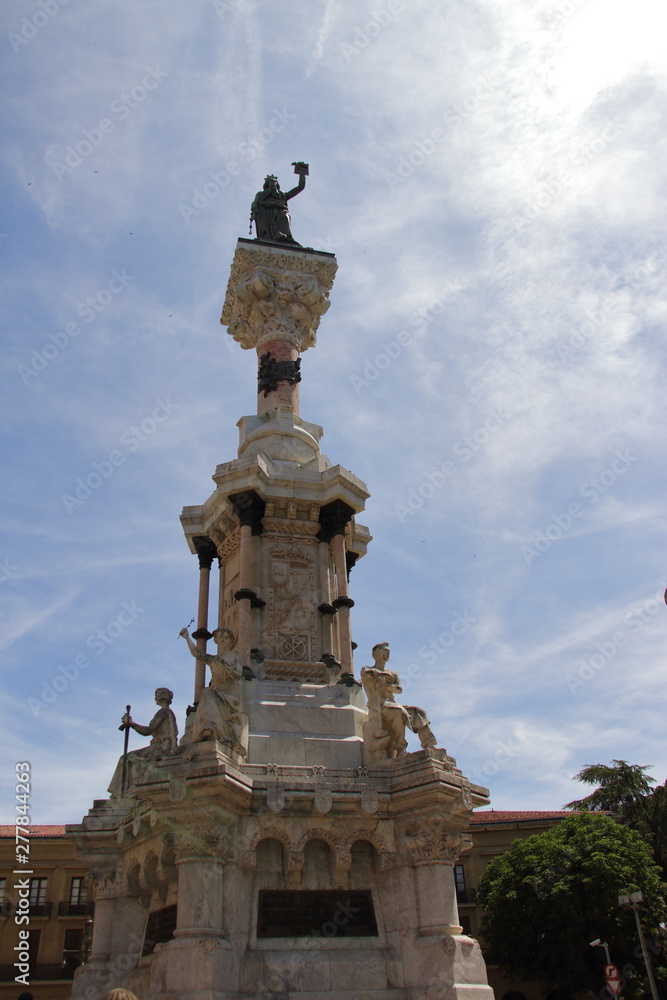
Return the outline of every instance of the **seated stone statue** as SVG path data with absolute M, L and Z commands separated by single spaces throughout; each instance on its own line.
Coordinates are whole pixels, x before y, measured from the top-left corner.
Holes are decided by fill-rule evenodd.
M 120 729 L 125 730 L 131 728 L 141 735 L 153 737 L 147 747 L 132 751 L 125 757 L 121 757 L 118 763 L 108 790 L 113 797 L 120 797 L 134 782 L 135 778 L 146 772 L 153 762 L 172 755 L 177 751 L 178 728 L 175 716 L 170 707 L 173 700 L 173 692 L 166 688 L 158 688 L 155 692 L 155 700 L 160 708 L 148 725 L 141 725 L 134 722 L 128 714 L 123 715 Z M 122 789 L 123 764 L 125 758 L 126 789 Z
M 408 744 L 405 735 L 406 726 L 418 735 L 423 748 L 436 747 L 436 740 L 430 729 L 429 721 L 424 710 L 415 706 L 404 706 L 395 701 L 394 695 L 403 692 L 398 672 L 385 669 L 391 653 L 387 642 L 375 644 L 372 651 L 375 666 L 361 668 L 361 680 L 366 693 L 369 717 L 364 726 L 364 744 L 367 757 L 371 762 L 394 758 L 405 753 Z
M 191 653 L 195 658 L 208 664 L 211 671 L 211 682 L 202 690 L 197 706 L 192 735 L 192 742 L 214 739 L 229 746 L 233 751 L 245 757 L 247 753 L 246 742 L 247 724 L 242 709 L 240 680 L 242 676 L 239 654 L 230 650 L 234 640 L 234 632 L 226 626 L 213 631 L 213 638 L 218 648 L 217 654 L 204 653 L 197 648 L 185 627 L 180 633 L 186 640 Z

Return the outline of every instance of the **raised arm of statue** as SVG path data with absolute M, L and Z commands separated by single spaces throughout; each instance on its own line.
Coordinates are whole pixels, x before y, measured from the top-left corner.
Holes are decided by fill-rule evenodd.
M 299 182 L 295 187 L 285 194 L 286 201 L 292 198 L 306 187 L 306 177 L 308 174 L 308 164 L 301 162 L 292 163 L 295 168 L 295 173 L 299 175 Z
M 187 628 L 183 628 L 180 632 L 179 635 L 185 638 L 189 649 L 192 655 L 199 660 L 206 662 L 206 654 L 201 652 L 191 638 Z

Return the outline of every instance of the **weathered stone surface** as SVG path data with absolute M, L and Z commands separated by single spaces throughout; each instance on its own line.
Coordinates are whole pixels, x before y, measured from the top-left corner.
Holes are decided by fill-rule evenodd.
M 470 784 L 444 749 L 437 747 L 423 710 L 394 701 L 401 680 L 386 668 L 385 643 L 366 677 L 366 694 L 354 676 L 348 573 L 371 539 L 367 529 L 355 522 L 369 495 L 363 482 L 319 453 L 320 428 L 298 417 L 294 382 L 278 376 L 258 405 L 266 410 L 240 421 L 239 457 L 216 467 L 214 493 L 202 505 L 185 508 L 181 523 L 200 567 L 197 646 L 188 641 L 200 667 L 194 700 L 177 753 L 158 754 L 146 769 L 133 769 L 125 795 L 96 803 L 76 829 L 77 841 L 98 882 L 93 953 L 74 981 L 72 1000 L 96 1000 L 111 986 L 126 985 L 142 1000 L 250 1000 L 271 995 L 288 1000 L 493 1000 L 477 944 L 461 934 L 452 866 L 466 843 L 471 809 L 488 802 L 486 790 Z M 241 345 L 271 352 L 273 374 L 293 374 L 297 352 L 312 346 L 337 266 L 331 255 L 239 241 L 222 318 Z M 217 624 L 232 628 L 237 639 L 218 640 L 218 655 L 207 654 L 209 583 L 220 563 Z M 159 926 L 165 931 L 152 951 L 143 956 L 146 925 Z M 423 749 L 408 753 L 405 726 L 417 732 Z M 222 694 L 226 700 L 215 719 L 208 703 Z M 202 664 L 212 670 L 212 688 L 206 688 Z

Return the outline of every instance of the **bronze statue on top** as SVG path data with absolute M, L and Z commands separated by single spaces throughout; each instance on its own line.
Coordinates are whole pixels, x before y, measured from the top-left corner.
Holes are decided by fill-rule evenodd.
M 269 174 L 265 179 L 263 190 L 257 193 L 252 203 L 250 218 L 250 233 L 252 233 L 252 223 L 255 222 L 256 239 L 269 242 L 284 243 L 300 246 L 292 235 L 290 225 L 291 221 L 287 206 L 288 201 L 304 189 L 309 170 L 308 164 L 296 161 L 293 165 L 299 178 L 298 185 L 286 193 L 281 190 L 277 177 Z

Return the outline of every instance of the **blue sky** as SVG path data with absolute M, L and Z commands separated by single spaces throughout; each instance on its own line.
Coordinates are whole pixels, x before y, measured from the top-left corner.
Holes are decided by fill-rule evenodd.
M 76 822 L 107 786 L 123 741 L 117 727 L 126 702 L 138 721 L 149 721 L 155 686 L 170 685 L 181 725 L 193 684 L 192 661 L 177 633 L 195 615 L 198 571 L 179 526 L 179 511 L 208 497 L 216 464 L 236 457 L 238 417 L 255 412 L 255 358 L 235 344 L 218 322 L 237 237 L 248 235 L 249 206 L 267 172 L 291 187 L 293 160 L 311 164 L 307 188 L 291 205 L 296 240 L 337 255 L 339 270 L 316 347 L 302 356 L 302 416 L 324 426 L 323 451 L 367 482 L 372 495 L 363 518 L 375 539 L 351 576 L 357 672 L 376 641 L 389 641 L 410 702 L 427 707 L 435 734 L 469 777 L 489 787 L 495 808 L 557 808 L 581 792 L 571 778 L 585 764 L 619 758 L 653 766 L 658 781 L 667 778 L 665 657 L 665 313 L 667 297 L 663 28 L 659 0 L 414 1 L 124 0 L 15 0 L 2 4 L 2 236 L 4 459 L 0 584 L 4 670 L 2 815 L 13 816 L 13 761 L 31 761 L 34 822 Z

